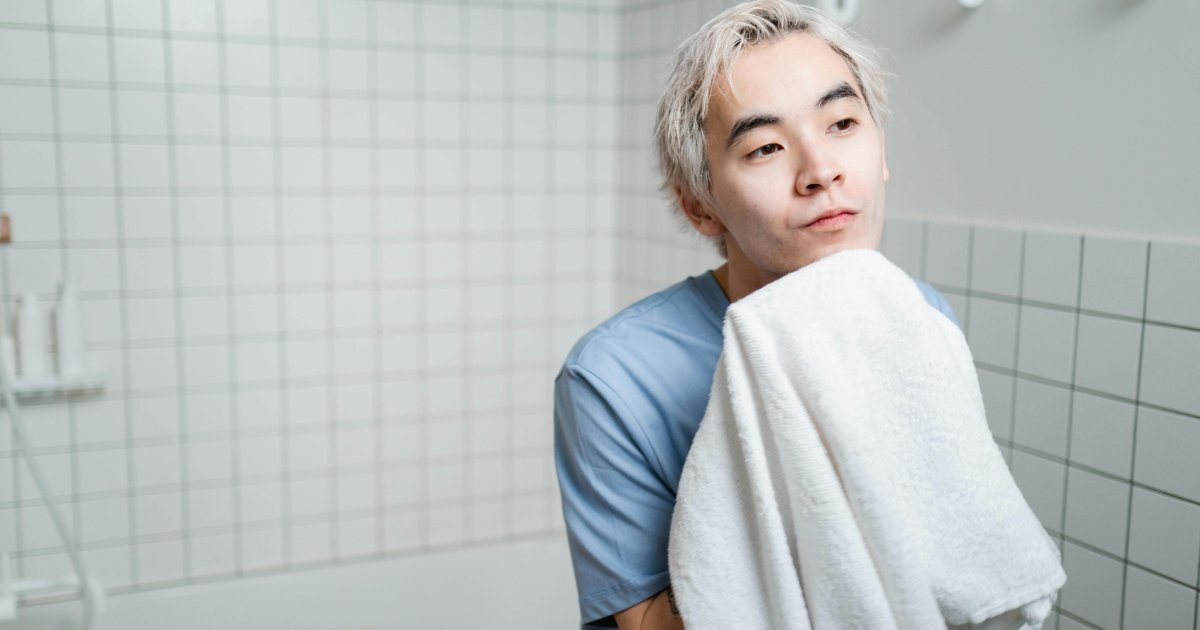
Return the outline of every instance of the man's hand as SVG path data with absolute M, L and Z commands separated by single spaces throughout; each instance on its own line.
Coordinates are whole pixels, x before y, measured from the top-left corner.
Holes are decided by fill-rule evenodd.
M 665 590 L 648 599 L 629 608 L 612 615 L 621 630 L 683 630 L 683 623 L 676 604 L 672 588 L 668 586 Z

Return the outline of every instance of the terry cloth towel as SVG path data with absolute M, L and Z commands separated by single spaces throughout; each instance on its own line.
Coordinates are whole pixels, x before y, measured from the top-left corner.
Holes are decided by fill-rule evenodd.
M 667 557 L 674 594 L 686 629 L 929 630 L 958 625 L 972 628 L 1036 630 L 1041 626 L 1066 579 L 1059 551 L 1019 491 L 989 430 L 971 354 L 960 329 L 927 303 L 910 277 L 874 249 L 837 252 L 775 281 L 729 307 L 724 324 L 724 343 L 705 414 L 683 468 L 670 533 Z

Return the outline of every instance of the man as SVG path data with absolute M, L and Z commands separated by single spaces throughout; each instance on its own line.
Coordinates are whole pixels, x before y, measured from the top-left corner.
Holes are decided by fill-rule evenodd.
M 627 630 L 662 630 L 683 628 L 668 585 L 667 548 L 670 521 L 682 466 L 705 409 L 722 343 L 722 322 L 726 306 L 792 271 L 843 249 L 879 247 L 884 216 L 886 85 L 872 49 L 815 10 L 783 0 L 755 0 L 727 10 L 686 41 L 677 52 L 676 66 L 659 105 L 656 141 L 665 188 L 673 192 L 678 209 L 698 232 L 712 240 L 727 261 L 717 269 L 686 279 L 627 308 L 585 335 L 574 347 L 555 381 L 555 449 L 557 466 L 584 627 L 617 627 Z M 947 302 L 929 285 L 917 282 L 928 302 L 957 323 Z

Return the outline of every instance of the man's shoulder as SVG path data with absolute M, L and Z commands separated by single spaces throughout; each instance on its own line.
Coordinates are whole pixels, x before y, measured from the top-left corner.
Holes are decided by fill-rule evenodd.
M 702 336 L 706 339 L 715 334 L 719 347 L 720 327 L 716 315 L 702 310 L 709 308 L 700 294 L 694 277 L 689 277 L 641 299 L 626 307 L 592 329 L 580 338 L 571 349 L 564 362 L 564 369 L 580 368 L 593 373 L 603 372 L 615 362 L 620 363 L 635 355 L 640 360 L 653 360 L 655 346 L 682 337 Z

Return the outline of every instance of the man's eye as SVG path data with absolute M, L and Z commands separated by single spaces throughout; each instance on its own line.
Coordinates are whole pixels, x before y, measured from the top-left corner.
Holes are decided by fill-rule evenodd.
M 858 122 L 851 118 L 847 118 L 836 123 L 832 126 L 838 131 L 847 131 L 854 125 Z
M 768 155 L 783 149 L 780 145 L 773 143 L 759 148 L 754 151 L 750 154 L 751 157 Z

